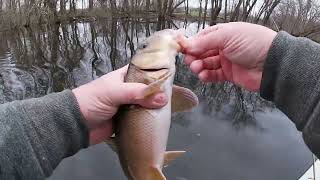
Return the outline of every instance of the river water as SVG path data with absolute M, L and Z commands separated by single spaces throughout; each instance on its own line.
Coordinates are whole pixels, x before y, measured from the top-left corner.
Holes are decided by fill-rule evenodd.
M 188 152 L 163 170 L 168 180 L 212 180 L 217 179 L 232 180 L 236 179 L 247 180 L 269 180 L 298 179 L 312 163 L 312 156 L 303 141 L 301 135 L 287 117 L 279 111 L 270 103 L 263 100 L 256 94 L 250 93 L 226 83 L 212 84 L 202 84 L 187 68 L 183 63 L 182 55 L 177 62 L 177 73 L 175 79 L 175 83 L 192 89 L 199 97 L 200 105 L 191 112 L 174 115 L 170 132 L 168 150 L 187 150 Z M 0 103 L 35 97 L 40 97 L 53 92 L 58 92 L 68 88 L 74 88 L 122 66 L 128 63 L 138 44 L 155 31 L 164 28 L 185 28 L 187 36 L 192 36 L 201 28 L 197 22 L 176 21 L 158 22 L 147 19 L 129 19 L 112 18 L 89 22 L 73 22 L 66 24 L 24 29 L 7 32 L 0 32 Z M 107 180 L 126 180 L 116 155 L 106 144 L 99 144 L 83 150 L 73 156 L 63 160 L 48 180 L 76 179 Z

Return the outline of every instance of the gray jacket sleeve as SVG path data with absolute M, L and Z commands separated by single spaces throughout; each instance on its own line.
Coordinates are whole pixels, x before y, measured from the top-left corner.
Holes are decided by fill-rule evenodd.
M 73 94 L 69 89 L 59 93 L 55 93 L 39 98 L 20 101 L 16 101 L 9 103 L 0 105 L 0 179 L 30 179 L 35 180 L 40 179 L 44 179 L 50 175 L 63 158 L 73 155 L 79 150 L 88 146 L 88 130 L 85 125 L 83 120 L 76 100 Z
M 320 45 L 306 38 L 302 38 L 294 37 L 284 32 L 279 32 L 273 42 L 268 54 L 266 62 L 264 66 L 263 75 L 260 90 L 261 96 L 266 99 L 274 102 L 277 107 L 289 117 L 296 126 L 298 130 L 302 131 L 304 140 L 311 151 L 320 159 L 320 86 Z

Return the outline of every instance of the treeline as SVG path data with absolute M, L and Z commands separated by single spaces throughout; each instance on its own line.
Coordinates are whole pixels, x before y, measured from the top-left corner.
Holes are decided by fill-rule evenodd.
M 0 0 L 0 29 L 5 27 L 28 26 L 35 24 L 58 23 L 61 21 L 69 19 L 74 20 L 78 18 L 87 18 L 106 17 L 114 15 L 120 15 L 131 16 L 149 14 L 157 17 L 161 19 L 165 19 L 165 17 L 171 16 L 176 8 L 182 5 L 187 0 L 156 0 L 158 1 L 150 0 Z
M 199 0 L 199 7 L 197 11 L 199 19 L 201 19 L 203 23 L 203 27 L 205 26 L 205 22 L 207 22 L 211 25 L 214 25 L 218 23 L 225 22 L 229 22 L 242 21 L 254 23 L 258 24 L 259 23 L 264 25 L 268 25 L 270 21 L 269 21 L 271 16 L 274 12 L 279 4 L 280 4 L 281 0 L 264 0 L 266 1 L 256 0 Z M 189 14 L 188 9 L 186 9 L 186 14 Z
M 59 23 L 64 20 L 75 20 L 79 18 L 93 18 L 106 17 L 118 15 L 125 16 L 155 17 L 161 20 L 168 18 L 176 17 L 189 18 L 187 17 L 195 18 L 201 22 L 201 27 L 204 27 L 206 23 L 213 25 L 217 23 L 224 22 L 243 21 L 261 24 L 266 26 L 270 26 L 276 30 L 285 30 L 297 36 L 317 36 L 319 29 L 319 20 L 320 10 L 318 1 L 310 0 L 198 0 L 198 4 L 193 4 L 188 0 L 0 0 L 0 29 L 16 27 L 21 25 L 28 26 L 34 24 Z M 193 8 L 197 5 L 199 8 Z
M 280 30 L 284 30 L 296 36 L 302 36 L 311 38 L 319 42 L 320 40 L 319 36 L 320 28 L 320 6 L 319 1 L 309 0 L 283 0 L 279 5 L 276 10 L 272 15 L 274 19 Z

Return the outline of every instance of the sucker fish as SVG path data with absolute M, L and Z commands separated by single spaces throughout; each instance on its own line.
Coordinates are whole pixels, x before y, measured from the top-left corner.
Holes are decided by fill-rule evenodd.
M 113 137 L 105 141 L 118 155 L 123 171 L 129 180 L 167 180 L 161 170 L 165 167 L 172 161 L 186 152 L 184 151 L 166 151 L 172 113 L 185 111 L 189 110 L 198 105 L 198 98 L 192 91 L 186 88 L 174 85 L 173 84 L 175 72 L 175 60 L 178 53 L 182 51 L 180 39 L 184 37 L 179 30 L 166 29 L 154 33 L 154 34 L 146 39 L 138 48 L 129 65 L 124 81 L 127 82 L 134 82 L 143 83 L 149 85 L 143 94 L 143 98 L 161 91 L 165 93 L 168 98 L 168 103 L 163 107 L 159 109 L 149 109 L 136 105 L 124 105 L 120 107 L 118 113 L 114 116 L 115 124 L 115 133 Z

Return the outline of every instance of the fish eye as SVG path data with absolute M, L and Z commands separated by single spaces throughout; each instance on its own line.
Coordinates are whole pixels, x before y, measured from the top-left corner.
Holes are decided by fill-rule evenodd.
M 145 42 L 141 44 L 138 48 L 139 49 L 144 49 L 149 45 Z

